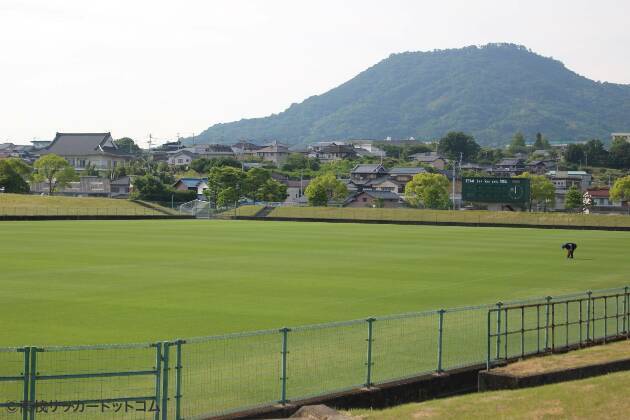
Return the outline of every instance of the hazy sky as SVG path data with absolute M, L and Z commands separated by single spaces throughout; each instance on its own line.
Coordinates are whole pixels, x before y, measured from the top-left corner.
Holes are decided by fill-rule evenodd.
M 51 139 L 56 131 L 111 131 L 115 138 L 129 135 L 145 145 L 150 133 L 161 141 L 200 132 L 212 124 L 280 112 L 291 104 L 334 87 L 394 52 L 440 49 L 495 42 L 521 43 L 537 52 L 563 61 L 570 69 L 595 80 L 630 84 L 630 1 L 626 0 L 431 0 L 233 0 L 179 1 L 135 0 L 0 0 L 0 142 L 27 143 L 34 138 Z

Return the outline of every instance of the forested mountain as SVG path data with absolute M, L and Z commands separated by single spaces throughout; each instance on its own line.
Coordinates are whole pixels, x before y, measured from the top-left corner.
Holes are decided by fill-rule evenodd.
M 300 144 L 324 140 L 362 138 L 373 139 L 398 138 L 435 139 L 452 130 L 464 131 L 473 134 L 480 144 L 506 144 L 515 132 L 522 131 L 529 140 L 539 131 L 551 140 L 564 141 L 599 138 L 607 142 L 612 131 L 630 131 L 630 85 L 602 83 L 585 78 L 566 68 L 561 62 L 536 54 L 524 47 L 510 44 L 490 44 L 482 47 L 473 46 L 459 49 L 394 54 L 341 85 L 321 95 L 311 97 L 298 104 L 294 104 L 284 111 L 270 116 L 214 125 L 199 135 L 195 141 L 209 143 L 228 143 L 244 139 L 261 142 L 276 140 L 290 144 Z

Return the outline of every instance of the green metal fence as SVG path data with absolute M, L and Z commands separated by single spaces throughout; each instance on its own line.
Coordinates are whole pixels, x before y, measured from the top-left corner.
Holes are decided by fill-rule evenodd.
M 530 354 L 546 352 L 568 346 L 628 336 L 630 327 L 630 290 L 626 287 L 550 298 L 379 317 L 343 322 L 141 344 L 60 347 L 25 347 L 0 349 L 0 419 L 70 418 L 93 419 L 192 419 L 225 414 L 267 405 L 279 404 L 340 391 L 371 386 L 424 374 L 498 362 Z
M 497 304 L 497 307 L 489 310 L 487 320 L 487 368 L 489 369 L 493 364 L 515 358 L 584 346 L 598 341 L 603 343 L 612 338 L 629 338 L 630 334 L 630 295 L 627 287 L 622 291 L 613 291 L 603 295 L 587 292 L 585 296 L 569 297 L 562 299 L 555 299 L 548 297 L 542 302 L 514 305 Z

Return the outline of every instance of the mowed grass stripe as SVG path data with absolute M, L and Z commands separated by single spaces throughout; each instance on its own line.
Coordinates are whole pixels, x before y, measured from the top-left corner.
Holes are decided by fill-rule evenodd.
M 359 318 L 370 316 L 557 294 L 629 284 L 630 262 L 626 256 L 630 245 L 629 232 L 569 231 L 552 230 L 269 222 L 181 220 L 177 221 L 94 221 L 14 222 L 0 224 L 2 265 L 0 273 L 0 346 L 35 344 L 75 344 L 147 341 Z M 574 261 L 566 261 L 559 245 L 570 240 L 579 244 Z

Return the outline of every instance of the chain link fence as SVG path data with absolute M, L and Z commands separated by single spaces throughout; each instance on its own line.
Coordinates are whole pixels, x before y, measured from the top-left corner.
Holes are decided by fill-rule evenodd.
M 630 325 L 630 289 L 626 287 L 577 294 L 487 305 L 368 318 L 362 320 L 141 344 L 58 347 L 0 348 L 0 418 L 30 420 L 38 418 L 150 419 L 190 419 L 214 416 L 390 382 L 420 375 L 486 364 L 490 366 L 508 359 L 627 336 Z

